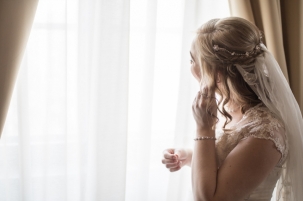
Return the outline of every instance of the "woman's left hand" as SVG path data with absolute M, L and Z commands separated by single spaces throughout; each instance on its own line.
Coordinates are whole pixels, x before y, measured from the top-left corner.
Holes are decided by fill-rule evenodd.
M 196 96 L 192 105 L 193 115 L 197 125 L 197 129 L 202 130 L 210 130 L 214 124 L 216 120 L 217 109 L 217 105 L 216 101 L 215 94 L 210 94 L 208 88 L 203 86 L 201 90 L 200 90 Z

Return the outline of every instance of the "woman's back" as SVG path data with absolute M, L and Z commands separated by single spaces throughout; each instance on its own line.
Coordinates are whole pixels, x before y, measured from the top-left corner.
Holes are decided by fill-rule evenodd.
M 281 121 L 274 117 L 274 116 L 263 104 L 259 104 L 247 110 L 240 121 L 230 129 L 223 130 L 219 129 L 216 130 L 216 134 L 218 138 L 216 145 L 217 156 L 219 167 L 223 162 L 229 153 L 236 147 L 238 143 L 250 137 L 257 138 L 263 140 L 271 140 L 276 149 L 281 153 L 281 158 L 279 162 L 276 166 L 268 175 L 256 189 L 248 196 L 246 200 L 263 201 L 268 201 L 272 198 L 272 193 L 276 185 L 277 180 L 279 179 L 282 172 L 282 166 L 286 159 L 288 151 L 288 147 L 287 140 L 285 133 L 284 127 Z

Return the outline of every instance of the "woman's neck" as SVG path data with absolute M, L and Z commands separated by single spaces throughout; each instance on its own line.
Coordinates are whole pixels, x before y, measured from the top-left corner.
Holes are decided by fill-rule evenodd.
M 242 119 L 243 115 L 241 109 L 241 104 L 240 104 L 233 100 L 230 100 L 225 106 L 224 104 L 224 109 L 230 114 L 232 118 L 231 122 L 228 123 L 225 128 L 228 129 L 234 126 L 235 125 Z M 225 116 L 221 114 L 219 118 L 219 125 L 223 127 L 224 124 L 226 120 L 226 118 Z M 221 111 L 223 111 L 223 104 L 222 102 L 220 106 L 219 106 Z

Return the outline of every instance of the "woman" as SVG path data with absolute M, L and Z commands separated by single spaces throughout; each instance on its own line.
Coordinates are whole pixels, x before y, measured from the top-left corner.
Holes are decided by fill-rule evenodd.
M 196 126 L 195 142 L 193 151 L 189 149 L 168 149 L 164 151 L 164 158 L 162 162 L 171 172 L 176 171 L 185 165 L 192 167 L 192 187 L 195 200 L 213 201 L 218 200 L 228 200 L 232 201 L 243 200 L 271 200 L 273 191 L 278 180 L 277 195 L 277 200 L 294 201 L 303 200 L 303 156 L 303 121 L 299 107 L 276 61 L 261 41 L 262 35 L 256 26 L 241 18 L 232 17 L 228 18 L 211 20 L 198 29 L 197 35 L 192 44 L 190 52 L 192 58 L 191 63 L 191 72 L 200 84 L 201 88 L 194 100 L 192 108 Z

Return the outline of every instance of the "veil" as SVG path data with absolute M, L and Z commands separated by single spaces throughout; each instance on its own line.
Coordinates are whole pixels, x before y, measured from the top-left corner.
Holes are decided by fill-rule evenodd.
M 258 56 L 254 64 L 250 65 L 243 65 L 235 64 L 238 70 L 251 88 L 276 117 L 283 121 L 285 128 L 286 142 L 289 148 L 287 159 L 283 166 L 282 174 L 277 184 L 277 194 L 276 196 L 278 201 L 297 201 L 303 199 L 303 121 L 301 112 L 297 102 L 290 88 L 288 83 L 283 74 L 278 63 L 268 50 L 264 44 L 259 44 L 264 53 Z

